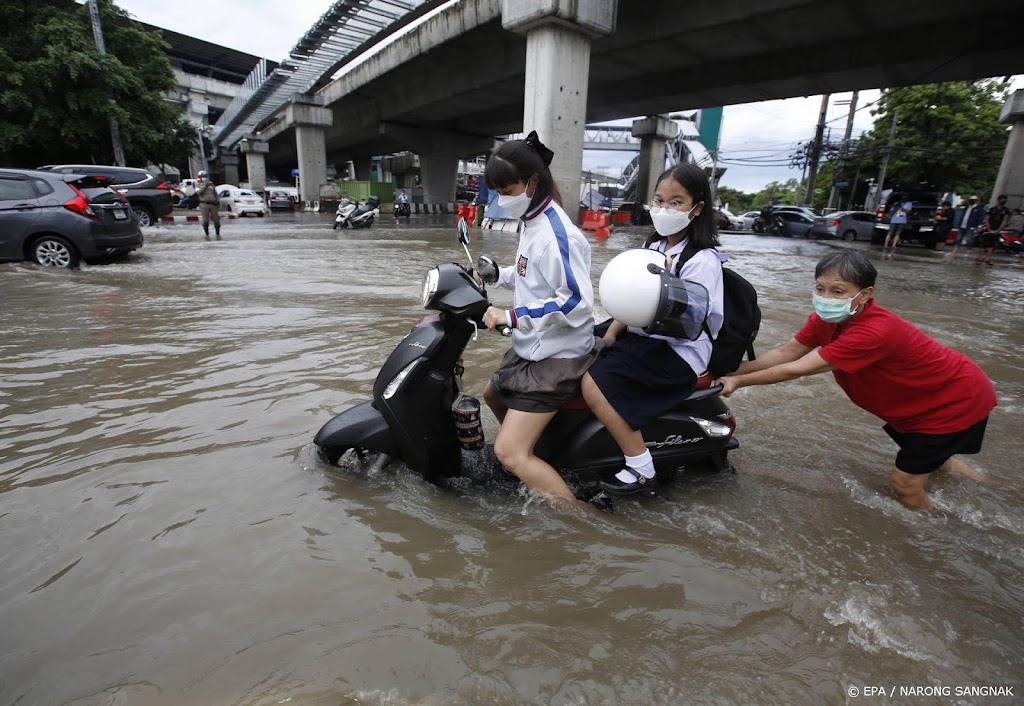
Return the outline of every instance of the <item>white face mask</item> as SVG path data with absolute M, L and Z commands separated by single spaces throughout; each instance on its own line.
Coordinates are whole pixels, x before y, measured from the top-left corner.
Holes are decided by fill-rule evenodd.
M 514 196 L 506 196 L 498 195 L 498 205 L 502 208 L 509 214 L 509 218 L 522 218 L 529 208 L 529 202 L 535 199 L 527 193 L 529 190 L 529 181 L 526 181 L 526 188 L 522 190 L 522 194 L 517 194 Z M 537 195 L 536 188 L 533 195 Z
M 517 195 L 498 195 L 498 206 L 506 211 L 509 217 L 513 219 L 521 218 L 526 212 L 532 199 L 525 191 Z
M 691 214 L 696 205 L 694 205 L 688 212 L 684 212 L 674 209 L 666 207 L 658 208 L 651 208 L 650 213 L 654 227 L 659 235 L 664 236 L 669 236 L 681 231 L 689 225 L 692 220 Z

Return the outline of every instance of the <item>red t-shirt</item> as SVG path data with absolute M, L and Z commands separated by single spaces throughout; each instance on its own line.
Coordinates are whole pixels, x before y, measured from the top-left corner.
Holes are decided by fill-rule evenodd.
M 964 430 L 985 418 L 997 404 L 994 387 L 980 367 L 966 356 L 939 343 L 896 314 L 882 307 L 871 298 L 865 305 L 863 310 L 843 324 L 827 324 L 814 312 L 794 338 L 801 344 L 813 348 L 820 347 L 819 355 L 836 370 L 832 371 L 837 382 L 855 404 L 888 422 L 898 431 L 908 433 L 946 434 Z

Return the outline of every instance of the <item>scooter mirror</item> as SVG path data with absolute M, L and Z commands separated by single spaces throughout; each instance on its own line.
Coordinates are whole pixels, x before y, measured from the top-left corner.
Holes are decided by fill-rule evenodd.
M 499 277 L 499 269 L 497 264 L 492 257 L 486 254 L 482 254 L 478 257 L 477 264 L 477 271 L 482 281 L 487 284 L 493 284 L 497 282 Z
M 457 225 L 459 241 L 464 245 L 468 245 L 471 239 L 468 225 L 464 217 L 460 217 L 458 220 Z

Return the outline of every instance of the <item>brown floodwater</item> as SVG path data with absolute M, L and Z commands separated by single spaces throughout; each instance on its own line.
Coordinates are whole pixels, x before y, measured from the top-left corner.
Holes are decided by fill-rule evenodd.
M 999 399 L 982 453 L 969 459 L 989 482 L 942 478 L 933 484 L 934 514 L 907 511 L 890 494 L 887 475 L 896 450 L 876 419 L 852 405 L 828 375 L 737 392 L 731 399 L 742 447 L 731 455 L 738 474 L 682 476 L 656 501 L 618 502 L 615 514 L 583 517 L 561 513 L 525 495 L 485 487 L 462 493 L 426 484 L 398 463 L 369 476 L 348 475 L 319 461 L 311 438 L 332 415 L 369 397 L 378 366 L 418 318 L 422 275 L 435 262 L 465 259 L 448 218 L 334 234 L 327 216 L 299 215 L 227 222 L 223 242 L 204 242 L 194 225 L 149 228 L 145 249 L 120 263 L 63 273 L 15 263 L 0 266 L 0 704 L 474 705 L 479 704 L 666 704 L 1013 703 L 1024 691 L 1024 493 L 1021 486 L 1024 314 L 1019 301 L 1024 269 L 945 263 L 924 251 L 877 263 L 879 301 L 977 361 L 994 380 Z M 759 349 L 788 341 L 809 313 L 814 262 L 833 245 L 726 233 L 722 240 L 734 267 L 757 286 L 764 316 Z M 466 387 L 478 395 L 509 342 L 489 333 L 466 350 Z M 634 230 L 593 244 L 593 280 L 610 258 L 644 238 Z M 473 255 L 486 250 L 507 264 L 515 251 L 514 235 L 475 232 Z M 957 697 L 957 687 L 1015 686 L 1013 698 Z M 939 687 L 939 695 L 899 699 L 900 687 Z M 895 698 L 864 697 L 864 687 L 896 688 Z

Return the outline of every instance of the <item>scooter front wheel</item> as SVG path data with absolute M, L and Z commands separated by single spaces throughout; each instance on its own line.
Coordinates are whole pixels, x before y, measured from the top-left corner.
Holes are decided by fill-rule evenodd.
M 318 447 L 321 458 L 326 462 L 344 471 L 361 475 L 372 475 L 383 469 L 390 462 L 391 457 L 386 454 L 368 449 L 364 447 Z

